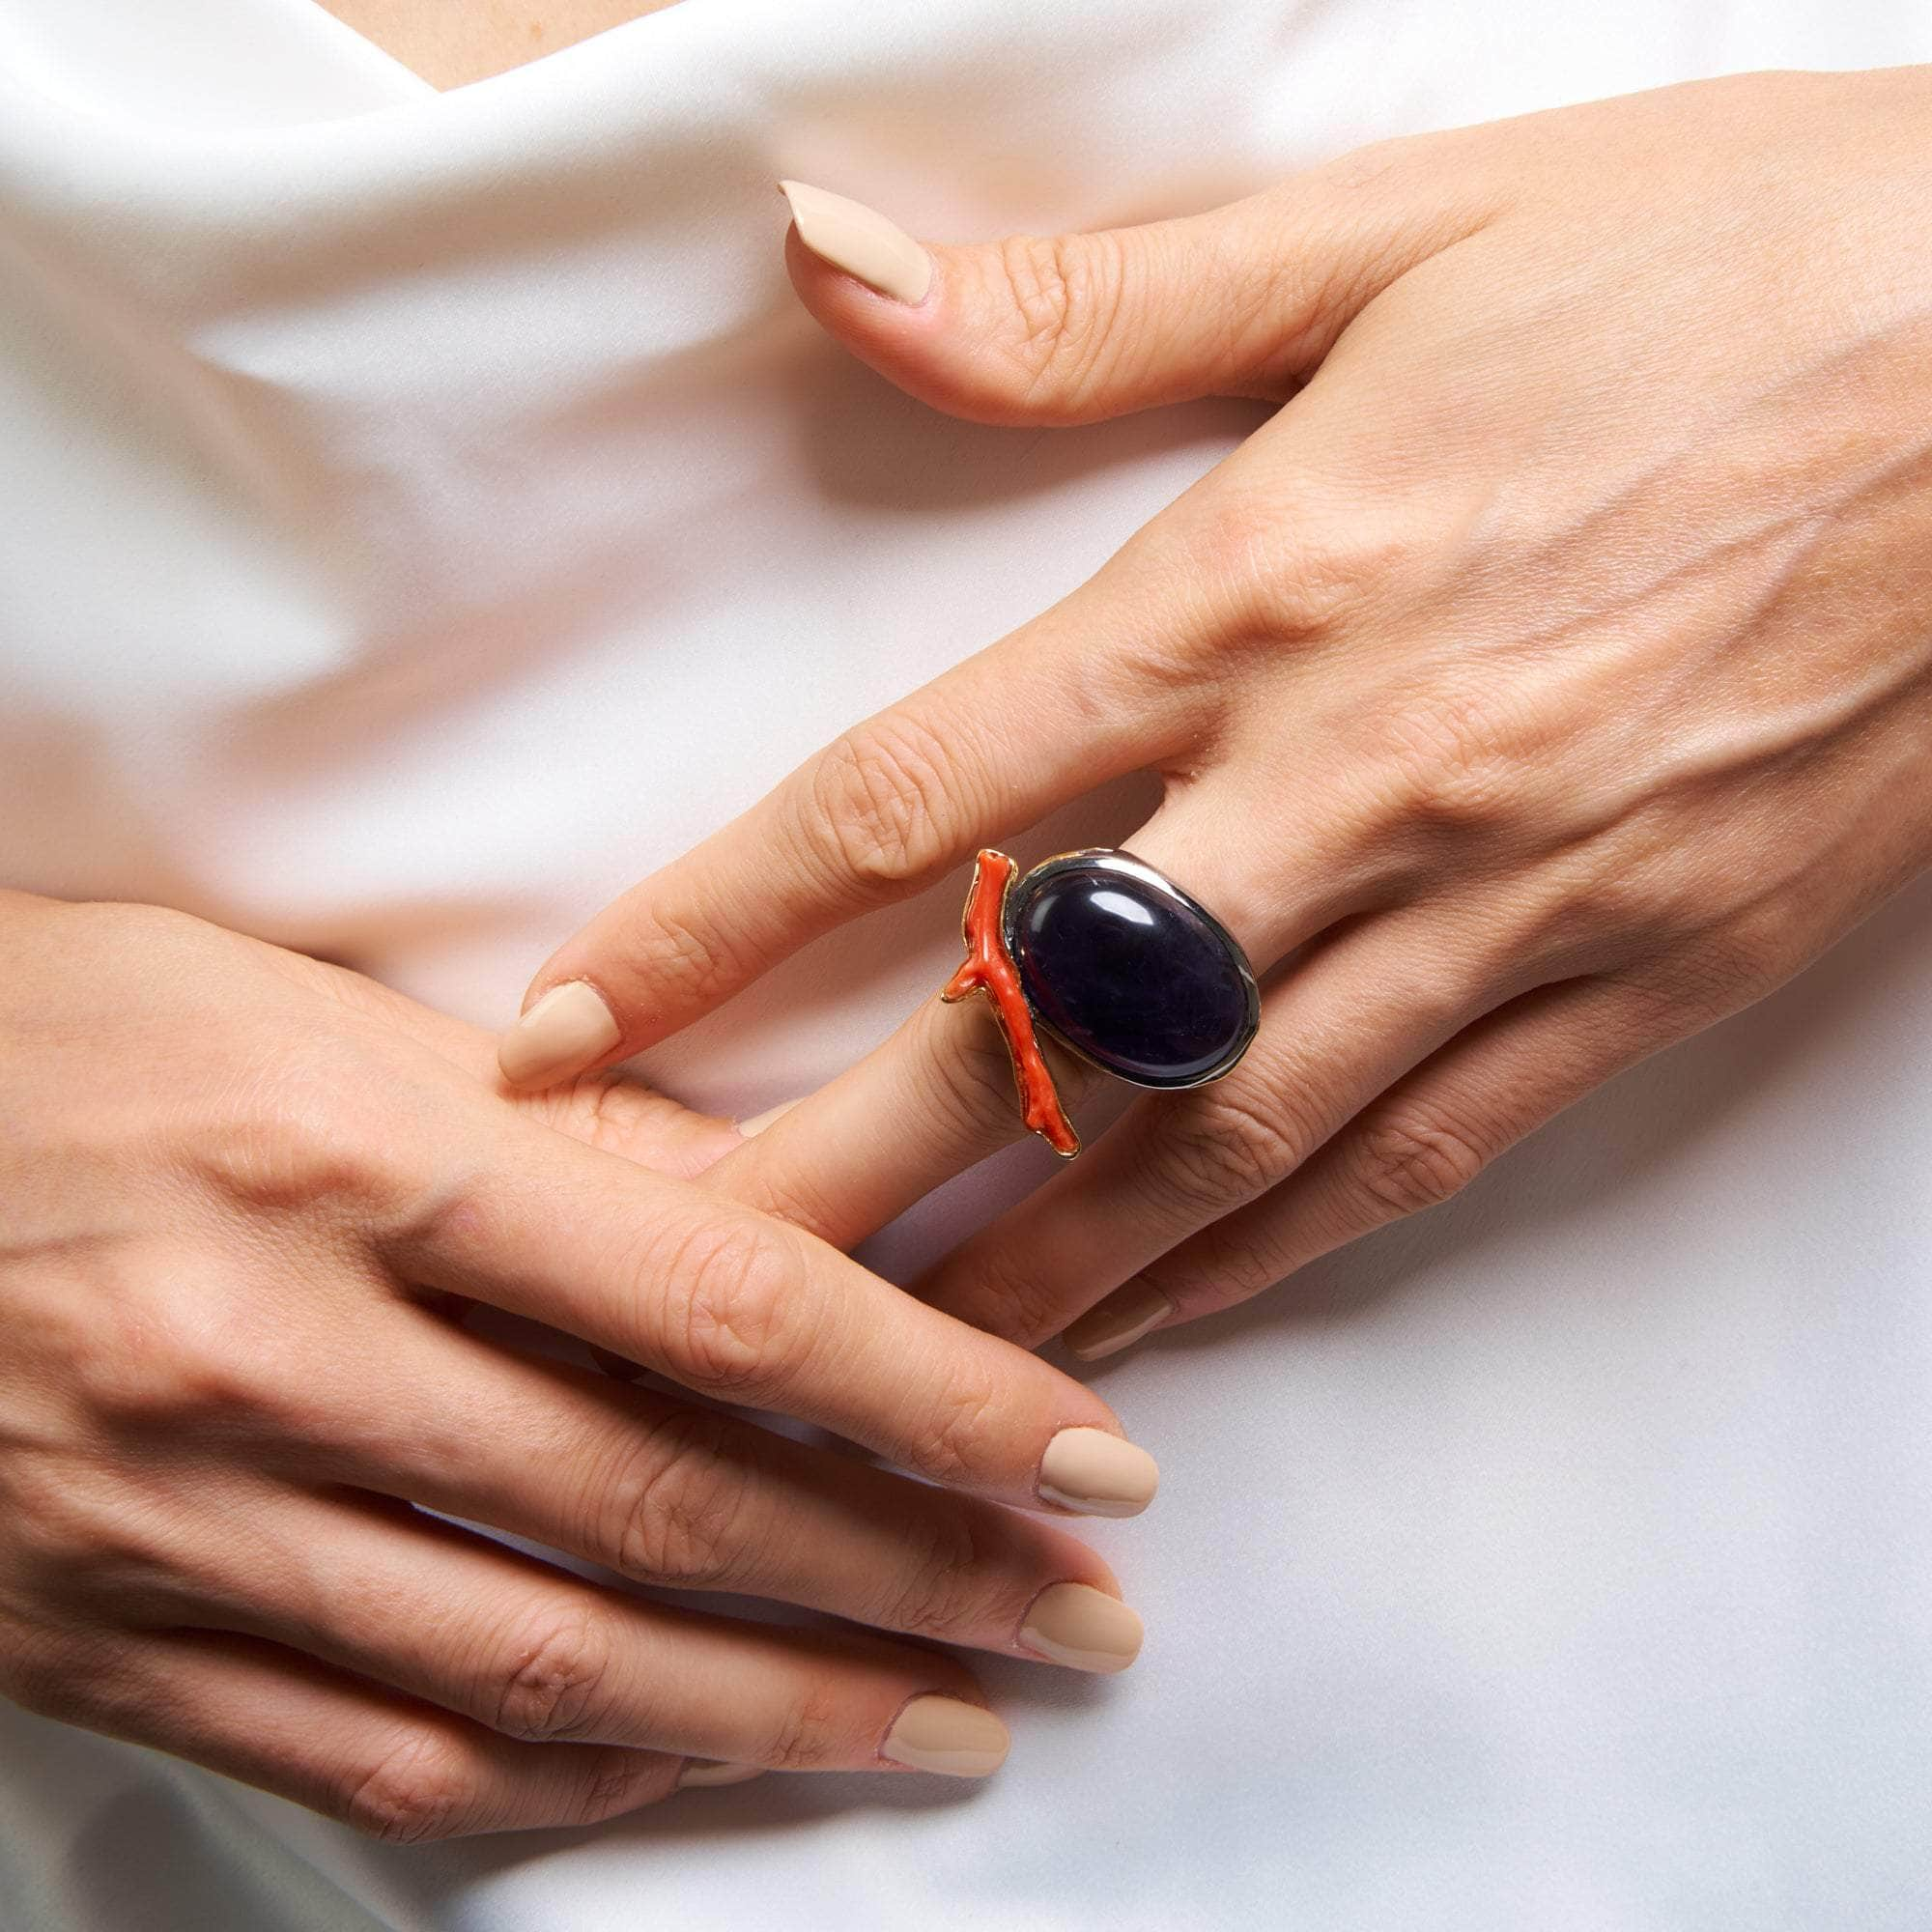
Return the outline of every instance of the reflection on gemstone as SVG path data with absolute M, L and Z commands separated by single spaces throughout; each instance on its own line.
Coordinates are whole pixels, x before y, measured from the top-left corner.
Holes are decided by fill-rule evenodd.
M 1017 882 L 1010 913 L 1016 961 L 1027 997 L 1043 1024 L 1083 1055 L 1127 1081 L 1150 1086 L 1187 1086 L 1225 1069 L 1252 1028 L 1252 991 L 1240 957 L 1223 932 L 1187 902 L 1097 856 L 1052 864 Z
M 1133 924 L 1154 927 L 1155 916 L 1151 907 L 1142 904 L 1114 885 L 1094 891 L 1093 897 L 1094 910 Z

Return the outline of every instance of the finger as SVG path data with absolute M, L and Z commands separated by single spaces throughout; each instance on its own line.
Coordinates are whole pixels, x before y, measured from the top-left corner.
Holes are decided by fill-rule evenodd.
M 318 1425 L 292 1474 L 370 1490 L 569 1551 L 643 1583 L 788 1602 L 895 1633 L 1094 1669 L 1124 1669 L 1139 1650 L 1140 1625 L 1100 1558 L 1052 1524 L 779 1435 L 741 1418 L 506 1351 L 428 1320 L 420 1332 L 388 1343 L 352 1408 Z M 1061 1639 L 1077 1623 L 1085 1637 L 1077 1646 Z
M 1497 204 L 1491 175 L 1441 164 L 1438 142 L 1415 141 L 1350 157 L 1207 213 L 1111 230 L 948 246 L 918 242 L 874 209 L 801 182 L 781 183 L 793 217 L 786 262 L 801 299 L 819 323 L 897 385 L 948 413 L 995 424 L 1071 425 L 1206 395 L 1284 396 L 1308 376 L 1350 319 L 1401 275 L 1482 225 Z
M 962 1170 L 1025 1134 L 1011 1056 L 985 1002 L 946 1005 L 936 997 L 925 1003 L 880 1047 L 820 1090 L 781 1111 L 709 1171 L 705 1183 L 849 1249 Z M 1296 824 L 1297 856 L 1289 876 L 1258 880 L 1248 847 L 1216 814 L 1189 807 L 1164 808 L 1128 841 L 1133 852 L 1179 880 L 1217 913 L 1263 968 L 1320 931 L 1360 910 L 1385 892 L 1384 867 L 1364 866 L 1360 833 L 1343 814 L 1310 815 Z M 1064 1110 L 1077 1122 L 1084 1103 L 1101 1101 L 1106 1082 L 1098 1070 L 1041 1037 Z
M 614 904 L 545 964 L 499 1050 L 502 1074 L 513 1086 L 537 1087 L 638 1051 L 706 1011 L 810 939 L 867 909 L 916 891 L 972 853 L 1109 778 L 1178 755 L 1200 732 L 1206 699 L 1197 686 L 1182 696 L 1164 654 L 1176 639 L 1210 643 L 1195 571 L 1175 571 L 1172 543 L 1138 541 L 1089 585 L 1033 625 L 843 738 L 732 825 Z M 1280 313 L 1265 304 L 1266 379 L 1295 380 L 1353 313 L 1395 274 L 1478 227 L 1494 211 L 1496 170 L 1421 165 L 1389 150 L 1179 227 L 1190 244 L 1057 243 L 1070 260 L 1203 261 L 1236 277 L 1227 301 L 1181 277 L 1141 272 L 1110 307 L 1156 347 L 1150 368 L 1184 376 L 1099 386 L 1059 349 L 1053 370 L 1021 385 L 1047 420 L 1068 420 L 1221 385 L 1189 356 L 1243 311 L 1243 296 L 1288 290 Z M 916 309 L 867 295 L 847 279 L 852 341 L 916 389 L 960 345 L 1037 339 L 1023 289 L 1009 280 L 983 313 L 967 313 L 942 343 L 948 303 L 934 297 Z M 1072 343 L 1082 334 L 1066 302 L 1044 339 Z M 1238 330 L 1235 360 L 1255 360 L 1255 346 Z M 1053 283 L 1063 299 L 1086 270 Z M 1146 287 L 1160 292 L 1147 303 L 1126 298 Z
M 695 1179 L 740 1140 L 732 1121 L 696 1113 L 621 1073 L 607 1078 L 525 1095 L 523 1105 L 536 1118 L 573 1137 L 622 1154 L 659 1171 Z M 271 946 L 258 945 L 262 962 L 312 991 L 323 993 L 358 1012 L 374 1015 L 475 1079 L 489 1081 L 497 1069 L 497 1037 L 466 1021 L 455 1019 L 348 969 Z
M 1165 1254 L 1067 1329 L 1065 1343 L 1083 1360 L 1109 1355 L 1160 1327 L 1173 1326 L 1249 1298 L 1321 1255 L 1378 1228 L 1450 1199 L 1509 1147 L 1617 1073 L 1683 1035 L 1683 1027 L 1663 1020 L 1657 998 L 1626 983 L 1591 978 L 1540 988 L 1489 1016 L 1376 1100 L 1303 1169 L 1268 1195 Z
M 1157 1477 L 1151 1458 L 1124 1439 L 1112 1413 L 1084 1386 L 1032 1357 L 922 1305 L 810 1236 L 686 1183 L 652 1174 L 540 1127 L 515 1121 L 501 1128 L 467 1180 L 450 1182 L 439 1207 L 386 1245 L 383 1258 L 400 1283 L 465 1295 L 548 1323 L 662 1373 L 711 1398 L 777 1411 L 830 1429 L 936 1481 L 1009 1501 L 1098 1514 L 1136 1514 L 1151 1497 Z
M 174 1631 L 102 1638 L 67 1660 L 60 1682 L 33 1706 L 55 1717 L 183 1757 L 340 1820 L 381 1840 L 416 1842 L 503 1830 L 593 1824 L 656 1802 L 676 1788 L 681 1759 L 628 1748 L 519 1743 L 453 1714 L 421 1704 L 270 1642 L 202 1631 Z
M 1496 942 L 1431 910 L 1374 918 L 1309 952 L 1264 995 L 1260 1033 L 1236 1070 L 1208 1087 L 1143 1098 L 1081 1161 L 963 1244 L 920 1286 L 922 1295 L 963 1319 L 1030 1347 L 1052 1335 L 1178 1243 L 1259 1197 L 1293 1172 L 1376 1096 L 1512 991 Z
M 197 1620 L 270 1640 L 443 1708 L 525 1745 L 598 1744 L 781 1770 L 945 1770 L 983 1776 L 1004 1759 L 1008 1737 L 968 1673 L 947 1657 L 853 1633 L 790 1630 L 707 1615 L 614 1594 L 452 1525 L 388 1505 L 292 1497 L 207 1554 L 196 1579 Z M 904 1715 L 920 1704 L 909 1732 Z
M 1163 642 L 1198 627 L 1171 572 L 1115 561 L 1065 602 L 842 737 L 803 765 L 749 811 L 605 908 L 544 965 L 526 993 L 524 1013 L 499 1043 L 499 1069 L 512 1087 L 534 1089 L 638 1052 L 710 1010 L 815 936 L 934 883 L 979 849 L 1034 823 L 1069 799 L 1177 753 L 1198 729 L 1201 699 L 1179 694 L 1157 667 Z
M 922 1004 L 886 1042 L 825 1086 L 761 1124 L 707 1173 L 705 1184 L 846 1249 L 882 1228 L 932 1190 L 1024 1134 L 1010 1055 L 989 1009 L 980 1000 L 947 1006 L 936 995 Z M 1061 1100 L 1070 1114 L 1102 1085 L 1097 1070 L 1043 1040 Z

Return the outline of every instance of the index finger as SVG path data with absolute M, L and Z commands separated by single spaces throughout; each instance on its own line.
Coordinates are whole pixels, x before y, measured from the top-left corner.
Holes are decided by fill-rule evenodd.
M 1136 1515 L 1152 1498 L 1158 1471 L 1095 1394 L 1037 1356 L 921 1303 L 800 1229 L 532 1123 L 517 1122 L 383 1257 L 404 1281 L 464 1295 L 568 1331 L 720 1401 L 783 1413 L 839 1434 L 931 1480 L 1019 1505 L 1112 1516 Z
M 833 742 L 735 820 L 604 909 L 549 960 L 530 984 L 522 1016 L 500 1041 L 499 1067 L 511 1086 L 534 1089 L 637 1053 L 709 1011 L 810 940 L 867 911 L 917 893 L 973 853 L 1104 781 L 1153 762 L 1174 747 L 1150 733 L 1144 699 L 1154 651 L 1135 648 L 1164 622 L 1144 572 L 1117 560 L 1079 591 L 1023 628 Z

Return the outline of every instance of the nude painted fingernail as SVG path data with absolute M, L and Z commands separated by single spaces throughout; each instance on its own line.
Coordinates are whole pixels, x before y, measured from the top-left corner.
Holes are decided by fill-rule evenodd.
M 1146 1282 L 1130 1281 L 1068 1326 L 1060 1339 L 1076 1359 L 1094 1360 L 1114 1354 L 1148 1335 L 1174 1313 L 1173 1303 Z
M 910 305 L 922 301 L 930 287 L 932 260 L 921 244 L 886 217 L 861 203 L 796 181 L 786 180 L 777 184 L 790 206 L 793 223 L 802 242 L 821 259 L 882 294 Z
M 1042 1498 L 1081 1513 L 1116 1517 L 1138 1516 L 1151 1500 L 1158 1486 L 1158 1469 L 1153 1458 L 1138 1446 L 1095 1427 L 1074 1427 L 1060 1431 L 1050 1441 L 1039 1465 L 1038 1492 Z
M 1006 1759 L 1010 1741 L 1005 1724 L 990 1711 L 948 1696 L 929 1694 L 914 1698 L 899 1714 L 880 1749 L 883 1757 L 911 1769 L 960 1777 L 982 1777 L 997 1770 Z
M 503 1036 L 498 1048 L 499 1069 L 506 1082 L 521 1087 L 546 1084 L 585 1067 L 616 1045 L 620 1029 L 604 1000 L 588 982 L 573 981 L 554 987 L 540 998 Z
M 753 1117 L 740 1121 L 738 1124 L 739 1132 L 745 1140 L 758 1135 L 800 1103 L 795 1099 L 779 1104 Z
M 1021 1643 L 1052 1662 L 1084 1671 L 1109 1673 L 1125 1669 L 1137 1659 L 1145 1634 L 1140 1615 L 1121 1601 L 1092 1586 L 1069 1582 L 1050 1586 L 1037 1596 L 1027 1612 L 1020 1631 Z
M 765 1767 L 751 1764 L 693 1759 L 688 1761 L 677 1779 L 677 1788 L 708 1788 L 741 1783 L 764 1775 Z

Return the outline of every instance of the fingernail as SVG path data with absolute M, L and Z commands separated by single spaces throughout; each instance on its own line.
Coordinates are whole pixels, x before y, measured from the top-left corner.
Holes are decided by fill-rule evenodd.
M 1152 1499 L 1158 1485 L 1158 1466 L 1146 1450 L 1095 1427 L 1076 1427 L 1062 1430 L 1050 1441 L 1040 1463 L 1038 1491 L 1041 1497 L 1081 1513 L 1117 1517 L 1138 1516 Z
M 751 1764 L 693 1759 L 687 1762 L 676 1781 L 676 1788 L 715 1787 L 740 1783 L 764 1775 L 765 1767 Z
M 620 1029 L 603 999 L 586 981 L 572 981 L 553 988 L 539 999 L 503 1036 L 498 1048 L 499 1068 L 505 1081 L 520 1087 L 545 1084 L 588 1065 L 617 1042 Z
M 778 183 L 790 207 L 793 223 L 803 243 L 828 264 L 851 275 L 881 294 L 910 305 L 920 302 L 930 288 L 932 260 L 919 242 L 876 211 L 850 199 L 793 180 Z
M 900 1713 L 881 1747 L 882 1757 L 911 1769 L 960 1777 L 982 1777 L 997 1770 L 1007 1757 L 1010 1740 L 1005 1724 L 990 1711 L 948 1696 L 929 1694 L 914 1698 Z
M 1019 1633 L 1023 1644 L 1052 1662 L 1086 1671 L 1109 1673 L 1125 1669 L 1138 1656 L 1145 1634 L 1140 1615 L 1118 1599 L 1088 1585 L 1069 1582 L 1047 1587 L 1033 1601 Z
M 753 1117 L 739 1122 L 738 1128 L 743 1139 L 750 1139 L 762 1132 L 798 1104 L 795 1099 L 779 1104 Z
M 1070 1352 L 1080 1360 L 1094 1360 L 1116 1353 L 1145 1337 L 1174 1313 L 1173 1303 L 1149 1284 L 1136 1280 L 1123 1285 L 1068 1326 L 1060 1338 Z

